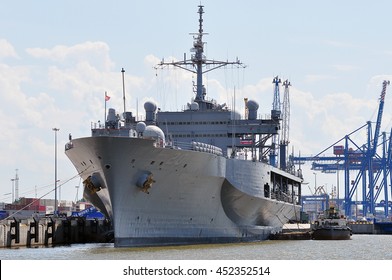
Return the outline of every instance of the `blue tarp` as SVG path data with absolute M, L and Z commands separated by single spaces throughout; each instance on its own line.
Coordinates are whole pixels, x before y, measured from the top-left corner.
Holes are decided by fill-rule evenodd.
M 87 219 L 105 219 L 105 216 L 100 212 L 93 206 L 78 212 L 72 212 L 72 217 L 83 217 Z
M 3 210 L 0 210 L 0 218 L 1 220 L 7 218 L 8 216 L 8 215 L 7 211 Z

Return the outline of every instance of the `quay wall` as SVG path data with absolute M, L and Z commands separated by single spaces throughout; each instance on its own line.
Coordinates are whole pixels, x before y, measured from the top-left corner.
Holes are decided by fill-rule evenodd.
M 351 229 L 353 234 L 392 234 L 392 223 L 390 222 L 360 222 L 356 223 L 352 223 L 348 224 Z
M 372 223 L 349 223 L 348 225 L 351 229 L 353 234 L 374 234 L 374 224 Z
M 108 220 L 87 220 L 84 218 L 74 218 L 70 219 L 62 218 L 44 218 L 38 219 L 30 218 L 19 220 L 17 219 L 0 221 L 0 248 L 20 247 L 22 246 L 26 247 L 43 246 L 62 245 L 76 243 L 97 243 L 112 242 L 113 236 L 112 226 Z
M 392 222 L 354 222 L 352 223 L 348 223 L 348 225 L 352 230 L 352 234 L 392 234 Z M 282 231 L 283 233 L 298 232 L 304 232 L 311 231 L 313 224 L 285 224 Z

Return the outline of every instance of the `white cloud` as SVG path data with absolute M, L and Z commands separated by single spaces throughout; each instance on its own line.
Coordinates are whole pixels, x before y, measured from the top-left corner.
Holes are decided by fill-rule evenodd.
M 369 90 L 374 91 L 376 91 L 381 93 L 382 85 L 384 80 L 392 82 L 392 75 L 390 74 L 381 74 L 383 75 L 378 75 L 371 77 L 369 81 L 367 86 Z M 390 87 L 391 86 L 387 87 L 387 91 L 391 91 Z
M 325 40 L 324 43 L 330 46 L 332 46 L 338 48 L 348 48 L 357 47 L 357 46 L 351 43 L 341 41 L 331 40 Z
M 26 51 L 27 53 L 36 58 L 44 58 L 59 63 L 65 63 L 71 65 L 81 61 L 86 61 L 90 64 L 100 68 L 105 71 L 108 71 L 112 69 L 114 65 L 109 56 L 109 47 L 106 43 L 102 42 L 92 42 L 88 41 L 88 42 L 81 43 L 73 46 L 69 46 L 61 45 L 56 46 L 51 49 L 39 48 L 27 48 Z
M 307 82 L 311 83 L 323 81 L 327 80 L 331 80 L 336 79 L 336 77 L 329 75 L 322 75 L 310 74 L 305 76 L 305 82 Z
M 155 66 L 159 63 L 161 62 L 161 60 L 152 54 L 147 55 L 144 59 L 144 62 L 146 66 L 150 67 L 154 67 Z
M 366 99 L 357 98 L 351 94 L 346 92 L 331 93 L 321 97 L 315 98 L 313 92 L 304 92 L 297 88 L 293 88 L 290 92 L 291 110 L 292 115 L 290 129 L 291 143 L 297 151 L 301 150 L 302 155 L 311 155 L 321 151 L 346 135 L 366 124 L 369 116 L 369 112 L 377 111 L 377 100 L 370 96 L 368 100 Z M 361 134 L 358 141 L 362 144 L 367 140 Z
M 339 71 L 347 72 L 352 71 L 358 69 L 358 67 L 353 65 L 341 64 L 336 64 L 331 66 L 333 67 L 333 68 Z
M 0 59 L 11 57 L 14 58 L 19 58 L 19 57 L 16 52 L 14 48 L 11 43 L 4 39 L 0 39 Z
M 25 66 L 15 66 L 11 64 L 0 64 L 0 96 L 2 100 L 2 106 L 0 110 L 0 124 L 2 131 L 0 138 L 0 144 L 3 148 L 0 157 L 1 161 L 0 170 L 1 179 L 0 185 L 7 186 L 14 170 L 19 169 L 21 191 L 53 180 L 53 152 L 54 148 L 52 127 L 59 127 L 58 139 L 59 179 L 65 179 L 74 175 L 75 171 L 63 153 L 63 148 L 70 132 L 79 137 L 89 135 L 90 124 L 91 120 L 103 119 L 104 111 L 103 95 L 105 90 L 112 89 L 119 91 L 121 87 L 120 74 L 109 71 L 114 64 L 111 60 L 109 54 L 109 49 L 105 43 L 88 43 L 72 46 L 58 46 L 51 49 L 28 49 L 28 53 L 37 59 L 32 62 L 25 62 Z M 26 173 L 30 178 L 24 181 Z M 131 80 L 129 84 L 133 84 L 135 80 Z M 89 55 L 90 50 L 93 54 Z
M 383 52 L 385 53 L 383 54 L 389 55 L 387 56 L 392 56 L 392 50 L 387 50 Z

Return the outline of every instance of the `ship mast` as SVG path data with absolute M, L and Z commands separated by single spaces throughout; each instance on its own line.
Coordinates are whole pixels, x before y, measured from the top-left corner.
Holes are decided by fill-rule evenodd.
M 214 103 L 205 99 L 206 92 L 205 88 L 203 84 L 203 74 L 221 67 L 228 65 L 234 65 L 245 68 L 246 67 L 243 63 L 238 60 L 232 62 L 226 61 L 208 60 L 204 54 L 204 46 L 203 35 L 209 34 L 203 32 L 203 16 L 204 10 L 202 5 L 199 5 L 198 14 L 199 12 L 199 28 L 198 33 L 190 33 L 190 35 L 193 35 L 194 40 L 193 47 L 191 50 L 194 54 L 191 55 L 191 59 L 187 59 L 184 53 L 184 60 L 182 61 L 164 62 L 163 60 L 156 66 L 162 68 L 166 66 L 172 66 L 180 68 L 184 70 L 189 71 L 197 75 L 196 91 L 196 95 L 194 101 L 199 104 L 199 110 L 205 110 L 214 108 Z M 205 67 L 207 69 L 202 69 Z

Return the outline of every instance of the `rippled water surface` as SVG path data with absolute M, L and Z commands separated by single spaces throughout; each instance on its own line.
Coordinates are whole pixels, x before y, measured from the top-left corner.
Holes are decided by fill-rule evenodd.
M 66 260 L 93 259 L 97 260 L 160 259 L 173 260 L 177 259 L 200 260 L 233 260 L 242 259 L 279 260 L 392 260 L 392 235 L 353 235 L 351 240 L 336 241 L 300 240 L 275 241 L 269 240 L 260 242 L 252 243 L 220 244 L 216 245 L 198 245 L 163 247 L 129 248 L 114 248 L 113 243 L 105 244 L 76 244 L 69 246 L 46 247 L 34 248 L 0 249 L 0 259 L 5 260 L 18 260 L 27 259 L 50 260 Z

